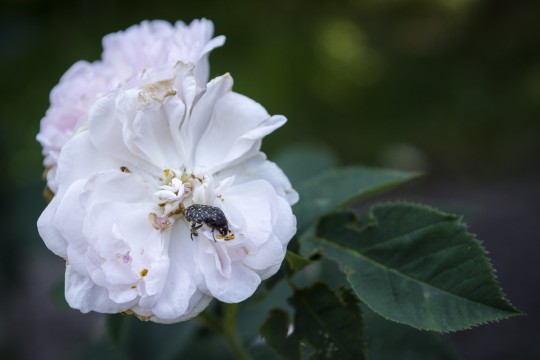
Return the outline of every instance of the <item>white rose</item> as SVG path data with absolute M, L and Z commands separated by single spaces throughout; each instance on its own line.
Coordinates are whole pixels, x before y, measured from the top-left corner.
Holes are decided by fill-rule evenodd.
M 212 38 L 213 26 L 211 21 L 203 19 L 193 21 L 188 25 L 178 22 L 173 25 L 165 21 L 145 21 L 126 30 L 104 36 L 102 59 L 91 63 L 84 61 L 77 62 L 63 75 L 58 85 L 53 88 L 50 95 L 50 106 L 41 122 L 40 130 L 37 139 L 43 147 L 44 165 L 48 168 L 47 185 L 53 192 L 57 192 L 57 185 L 55 181 L 57 161 L 63 145 L 72 135 L 77 125 L 85 118 L 90 108 L 99 97 L 115 89 L 126 88 L 172 77 L 171 70 L 177 61 L 196 64 L 195 78 L 201 88 L 207 83 L 209 74 L 208 55 L 211 50 L 222 45 L 226 39 L 222 36 Z
M 58 162 L 58 192 L 38 220 L 39 231 L 49 249 L 66 260 L 66 299 L 71 306 L 84 312 L 93 311 L 108 313 L 128 311 L 157 322 L 170 323 L 191 318 L 204 309 L 213 297 L 225 302 L 239 302 L 251 296 L 260 283 L 278 270 L 286 252 L 286 247 L 296 230 L 296 222 L 290 206 L 299 199 L 283 172 L 260 152 L 262 138 L 286 122 L 284 116 L 270 116 L 258 103 L 231 91 L 232 79 L 228 74 L 214 79 L 203 89 L 198 88 L 193 64 L 177 63 L 173 79 L 131 89 L 113 92 L 99 99 L 90 111 L 87 123 L 65 145 Z M 198 229 L 192 229 L 184 211 L 192 205 L 208 205 L 212 211 Z M 225 229 L 212 223 L 220 213 L 225 217 Z

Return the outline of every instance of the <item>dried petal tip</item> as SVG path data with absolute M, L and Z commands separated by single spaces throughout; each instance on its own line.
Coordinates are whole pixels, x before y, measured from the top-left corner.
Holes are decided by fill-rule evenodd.
M 172 222 L 169 217 L 165 216 L 158 216 L 158 215 L 154 213 L 150 213 L 149 216 L 150 221 L 154 229 L 158 230 L 161 232 L 163 232 L 168 229 L 172 226 Z

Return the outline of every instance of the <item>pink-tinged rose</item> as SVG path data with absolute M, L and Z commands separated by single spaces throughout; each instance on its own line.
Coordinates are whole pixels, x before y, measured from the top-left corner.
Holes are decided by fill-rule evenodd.
M 126 30 L 104 36 L 102 59 L 91 63 L 84 61 L 77 62 L 63 75 L 58 85 L 53 88 L 50 95 L 50 106 L 41 122 L 40 131 L 36 138 L 43 147 L 44 165 L 47 169 L 47 185 L 55 193 L 58 189 L 56 181 L 56 167 L 61 149 L 68 139 L 70 139 L 79 124 L 84 123 L 90 108 L 98 98 L 116 89 L 127 88 L 171 78 L 173 66 L 178 62 L 194 64 L 194 81 L 202 88 L 208 80 L 209 72 L 208 55 L 211 50 L 222 45 L 226 39 L 222 36 L 213 38 L 213 25 L 211 21 L 203 19 L 193 21 L 188 25 L 182 22 L 171 24 L 165 21 L 145 21 Z

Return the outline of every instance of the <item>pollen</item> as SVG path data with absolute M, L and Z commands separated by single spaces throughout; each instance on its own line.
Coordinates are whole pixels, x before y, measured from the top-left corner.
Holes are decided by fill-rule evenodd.
M 137 287 L 136 285 L 133 285 L 129 288 L 134 289 L 138 288 Z
M 148 269 L 145 268 L 141 270 L 140 274 L 143 278 L 144 277 L 148 274 Z
M 224 239 L 226 241 L 233 240 L 235 239 L 235 235 L 233 234 L 226 235 L 226 236 L 220 234 L 215 236 L 218 239 Z

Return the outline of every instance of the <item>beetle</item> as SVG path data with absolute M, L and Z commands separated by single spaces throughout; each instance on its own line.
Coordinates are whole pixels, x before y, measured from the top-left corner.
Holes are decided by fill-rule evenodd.
M 198 236 L 197 230 L 205 224 L 212 229 L 212 235 L 215 242 L 214 231 L 217 230 L 227 241 L 228 239 L 227 234 L 229 233 L 228 222 L 224 213 L 220 208 L 212 206 L 199 204 L 194 204 L 184 209 L 184 216 L 186 220 L 192 222 L 190 230 L 191 232 L 191 238 L 193 241 L 193 236 Z

